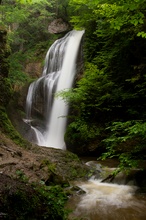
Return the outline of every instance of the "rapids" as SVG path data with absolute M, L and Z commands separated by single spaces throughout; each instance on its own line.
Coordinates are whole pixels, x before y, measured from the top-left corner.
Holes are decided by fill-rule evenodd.
M 138 192 L 139 188 L 131 181 L 127 183 L 127 185 L 123 184 L 123 178 L 125 178 L 121 175 L 121 179 L 119 184 L 113 183 L 101 182 L 101 180 L 94 177 L 91 177 L 88 181 L 80 182 L 79 181 L 73 182 L 73 185 L 78 187 L 82 190 L 81 193 L 77 192 L 71 196 L 67 204 L 67 208 L 73 210 L 69 216 L 69 220 L 77 219 L 82 220 L 146 220 L 146 194 Z M 104 169 L 114 169 L 109 167 Z M 92 164 L 89 161 L 88 164 Z M 99 166 L 97 166 L 99 171 Z M 95 163 L 99 164 L 94 161 Z M 118 181 L 119 183 L 119 178 Z

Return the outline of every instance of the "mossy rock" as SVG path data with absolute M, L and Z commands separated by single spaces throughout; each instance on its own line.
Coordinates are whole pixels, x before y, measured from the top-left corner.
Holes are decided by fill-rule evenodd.
M 23 139 L 17 131 L 16 131 L 8 117 L 6 111 L 4 107 L 0 107 L 0 122 L 1 120 L 0 128 L 3 133 L 4 133 L 14 141 L 14 143 L 18 144 L 19 146 L 27 148 L 29 145 L 29 143 Z

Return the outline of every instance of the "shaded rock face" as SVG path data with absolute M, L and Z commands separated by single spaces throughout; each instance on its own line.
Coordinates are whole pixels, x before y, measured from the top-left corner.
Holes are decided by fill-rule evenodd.
M 54 20 L 49 24 L 48 29 L 49 33 L 54 34 L 62 33 L 65 32 L 69 31 L 69 27 L 70 28 L 68 23 L 62 20 L 64 19 L 61 18 L 59 18 Z
M 42 65 L 40 62 L 32 62 L 34 63 L 30 63 L 26 64 L 25 68 L 25 72 L 31 76 L 33 78 L 41 77 L 39 76 L 41 75 L 43 70 Z

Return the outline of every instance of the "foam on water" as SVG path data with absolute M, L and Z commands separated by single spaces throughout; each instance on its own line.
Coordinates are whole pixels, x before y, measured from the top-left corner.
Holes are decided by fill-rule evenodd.
M 146 198 L 136 198 L 135 194 L 137 187 L 133 186 L 113 184 L 107 183 L 102 183 L 101 180 L 90 179 L 89 181 L 76 184 L 86 193 L 80 196 L 72 202 L 71 201 L 72 206 L 72 208 L 75 203 L 74 211 L 71 215 L 75 218 L 76 217 L 87 220 L 130 220 L 128 219 L 137 220 L 145 220 L 146 218 L 145 207 L 146 209 Z

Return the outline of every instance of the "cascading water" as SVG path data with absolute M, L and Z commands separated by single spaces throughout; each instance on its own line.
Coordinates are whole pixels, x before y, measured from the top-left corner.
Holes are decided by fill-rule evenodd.
M 73 30 L 66 35 L 62 38 L 58 40 L 52 45 L 48 51 L 46 56 L 44 68 L 42 76 L 36 81 L 31 84 L 29 88 L 27 97 L 26 102 L 26 118 L 27 119 L 23 120 L 31 126 L 31 132 L 33 137 L 33 141 L 37 144 L 41 146 L 51 147 L 56 148 L 65 149 L 64 135 L 66 127 L 67 118 L 66 117 L 68 113 L 68 105 L 59 97 L 56 98 L 54 94 L 66 89 L 72 88 L 76 72 L 76 68 L 77 58 L 79 51 L 81 41 L 84 31 L 79 31 Z
M 146 194 L 138 191 L 139 189 L 135 181 L 136 173 L 139 170 L 131 171 L 129 177 L 123 172 L 120 173 L 115 177 L 114 182 L 103 182 L 103 179 L 111 174 L 115 168 L 106 167 L 102 167 L 97 161 L 90 161 L 89 165 L 91 168 L 95 169 L 95 164 L 98 172 L 88 180 L 84 181 L 73 181 L 73 188 L 78 189 L 78 192 L 75 193 L 70 197 L 66 206 L 67 208 L 73 210 L 69 215 L 69 220 L 75 219 L 90 220 L 130 220 L 128 219 L 135 220 L 146 220 Z M 104 163 L 106 166 L 106 161 Z M 109 161 L 112 163 L 112 160 Z
M 92 179 L 87 182 L 79 183 L 76 185 L 81 188 L 85 193 L 70 199 L 69 203 L 68 208 L 74 210 L 70 215 L 69 219 L 95 220 L 130 220 L 128 219 L 135 220 L 145 220 L 146 218 L 145 207 L 146 209 L 146 197 L 139 195 L 135 196 L 135 187 L 133 186 L 113 184 L 107 183 L 103 183 L 99 180 L 94 180 Z

